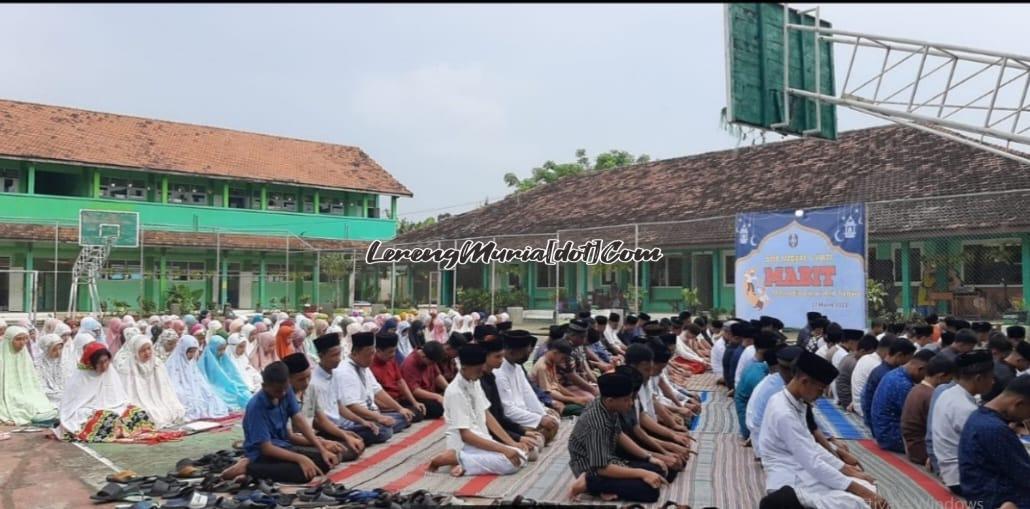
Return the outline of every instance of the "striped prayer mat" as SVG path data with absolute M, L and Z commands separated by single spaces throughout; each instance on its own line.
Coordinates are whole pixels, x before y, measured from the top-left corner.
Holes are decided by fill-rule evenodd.
M 878 492 L 890 503 L 891 507 L 934 507 L 965 508 L 964 502 L 952 496 L 951 492 L 931 474 L 924 469 L 910 462 L 902 455 L 880 449 L 873 440 L 867 440 L 847 441 L 848 448 L 859 460 L 866 471 L 876 479 Z
M 670 374 L 670 377 L 675 384 L 689 391 L 711 391 L 716 390 L 720 386 L 716 384 L 717 376 L 711 372 L 707 372 L 702 374 L 694 375 L 685 378 Z
M 568 458 L 567 443 L 575 422 L 572 418 L 562 421 L 559 433 L 551 445 L 544 449 L 537 461 L 530 463 L 518 473 L 507 476 L 490 475 L 454 477 L 449 474 L 449 469 L 442 468 L 435 472 L 427 472 L 428 463 L 433 456 L 445 450 L 447 444 L 442 440 L 436 440 L 430 447 L 412 456 L 402 463 L 379 473 L 377 477 L 367 480 L 356 486 L 365 489 L 382 487 L 388 490 L 406 492 L 421 489 L 437 492 L 450 493 L 460 497 L 503 498 L 525 493 L 529 487 L 538 485 L 541 479 L 553 479 L 556 473 L 568 470 Z
M 822 431 L 826 434 L 835 437 L 848 440 L 870 439 L 871 435 L 862 420 L 858 415 L 847 412 L 836 405 L 829 398 L 820 398 L 816 403 L 813 409 L 817 423 Z
M 342 482 L 350 488 L 374 480 L 377 488 L 384 484 L 378 481 L 380 477 L 407 462 L 428 462 L 431 457 L 428 451 L 443 441 L 446 424 L 442 418 L 417 423 L 401 433 L 394 435 L 392 439 L 384 444 L 379 444 L 369 447 L 357 461 L 345 463 L 327 476 L 334 482 Z
M 726 433 L 736 435 L 738 431 L 738 423 L 733 399 L 727 396 L 724 391 L 716 389 L 710 392 L 702 393 L 705 395 L 702 401 L 702 411 L 698 418 L 692 423 L 691 430 L 703 433 Z

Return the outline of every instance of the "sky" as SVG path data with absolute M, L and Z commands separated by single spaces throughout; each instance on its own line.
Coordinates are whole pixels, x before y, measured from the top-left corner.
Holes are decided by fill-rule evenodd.
M 416 220 L 446 212 L 457 214 L 509 193 L 501 178 L 508 171 L 524 176 L 545 160 L 572 161 L 577 147 L 594 154 L 616 148 L 661 159 L 732 148 L 738 141 L 719 127 L 720 110 L 726 103 L 722 4 L 483 5 L 6 5 L 0 7 L 0 96 L 4 98 L 215 126 L 361 147 L 416 195 L 399 201 L 400 217 Z M 820 14 L 840 29 L 934 41 L 1030 55 L 1026 27 L 1030 5 L 946 4 L 826 4 Z M 842 110 L 838 129 L 855 129 L 883 122 Z M 838 70 L 848 52 L 836 51 Z M 790 4 L 803 9 L 815 4 Z

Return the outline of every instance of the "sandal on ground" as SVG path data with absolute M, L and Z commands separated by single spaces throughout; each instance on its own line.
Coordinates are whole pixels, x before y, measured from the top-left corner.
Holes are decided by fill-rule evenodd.
M 89 498 L 95 503 L 126 502 L 139 502 L 147 499 L 140 491 L 131 491 L 127 490 L 121 485 L 117 483 L 109 483 L 100 490 Z
M 145 500 L 130 504 L 122 504 L 114 506 L 117 509 L 158 509 L 159 505 L 155 502 L 151 500 Z

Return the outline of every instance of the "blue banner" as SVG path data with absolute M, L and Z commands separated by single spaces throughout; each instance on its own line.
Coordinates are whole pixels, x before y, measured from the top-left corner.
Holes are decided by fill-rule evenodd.
M 735 300 L 737 317 L 755 319 L 762 315 L 777 317 L 788 327 L 801 328 L 806 324 L 806 311 L 817 311 L 845 328 L 866 329 L 866 212 L 864 204 L 851 204 L 842 206 L 792 211 L 742 213 L 737 215 L 736 224 Z

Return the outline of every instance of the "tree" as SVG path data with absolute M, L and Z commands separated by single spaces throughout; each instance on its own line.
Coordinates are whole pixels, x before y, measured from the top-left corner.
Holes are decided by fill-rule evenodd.
M 402 218 L 398 221 L 397 235 L 399 235 L 425 227 L 435 224 L 437 221 L 434 217 L 429 217 L 421 221 L 413 221 Z
M 649 162 L 651 157 L 646 154 L 636 156 L 624 150 L 611 150 L 597 155 L 593 161 L 588 157 L 585 149 L 577 149 L 575 153 L 576 161 L 567 163 L 557 163 L 553 161 L 547 161 L 538 167 L 533 168 L 529 177 L 521 179 L 513 172 L 507 172 L 503 177 L 504 183 L 509 187 L 514 188 L 516 193 L 529 190 L 539 185 L 554 183 L 568 176 L 579 175 L 586 173 L 605 171 L 624 166 Z
M 339 290 L 340 282 L 349 277 L 353 267 L 353 263 L 350 256 L 347 256 L 341 253 L 328 253 L 320 256 L 320 270 L 334 283 L 334 307 L 340 307 L 339 294 Z

